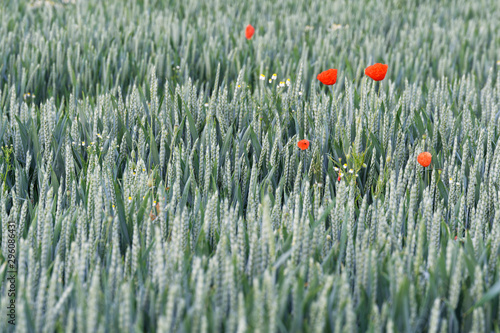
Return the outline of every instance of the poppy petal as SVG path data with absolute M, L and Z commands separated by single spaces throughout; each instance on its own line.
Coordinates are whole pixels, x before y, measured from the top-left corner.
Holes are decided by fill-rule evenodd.
M 304 150 L 308 149 L 309 145 L 310 144 L 308 140 L 304 139 L 302 140 L 301 140 L 297 143 L 298 147 L 302 150 Z
M 365 75 L 369 76 L 371 78 L 376 81 L 380 81 L 384 79 L 386 75 L 388 69 L 388 65 L 386 64 L 377 63 L 371 66 L 370 66 L 365 69 Z
M 255 31 L 254 27 L 253 26 L 249 24 L 246 28 L 245 35 L 247 39 L 251 39 Z
M 337 77 L 337 69 L 329 69 L 325 71 L 324 71 L 317 75 L 317 79 L 322 83 L 326 85 L 332 85 L 336 83 Z
M 431 163 L 432 159 L 432 155 L 428 152 L 423 152 L 418 155 L 417 160 L 420 165 L 424 167 L 428 167 Z

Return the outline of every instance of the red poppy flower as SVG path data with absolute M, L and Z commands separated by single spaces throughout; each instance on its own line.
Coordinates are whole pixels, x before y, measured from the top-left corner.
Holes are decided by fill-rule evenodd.
M 298 145 L 298 146 L 301 150 L 305 150 L 308 149 L 310 142 L 308 140 L 304 139 L 302 140 L 300 140 L 297 145 Z
M 369 76 L 371 78 L 376 81 L 380 81 L 384 79 L 386 75 L 388 68 L 388 64 L 383 64 L 377 63 L 371 66 L 370 66 L 365 69 L 365 75 Z
M 245 34 L 247 39 L 251 39 L 255 31 L 254 27 L 253 26 L 249 24 L 246 28 L 246 30 Z
M 340 182 L 341 180 L 341 176 L 339 175 L 337 180 Z
M 326 85 L 332 85 L 336 83 L 337 77 L 337 69 L 329 69 L 325 71 L 324 71 L 317 75 L 317 79 L 322 83 Z
M 429 152 L 423 152 L 418 155 L 417 160 L 420 165 L 424 167 L 428 167 L 431 164 L 432 156 Z
M 455 240 L 457 240 L 457 236 L 455 236 Z

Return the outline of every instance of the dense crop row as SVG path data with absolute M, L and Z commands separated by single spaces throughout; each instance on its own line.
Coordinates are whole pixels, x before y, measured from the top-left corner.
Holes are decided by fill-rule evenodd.
M 0 330 L 48 332 L 223 331 L 447 332 L 499 330 L 500 309 L 500 191 L 500 73 L 498 65 L 500 7 L 493 1 L 413 1 L 352 1 L 329 4 L 324 1 L 207 1 L 140 1 L 124 6 L 122 1 L 7 3 L 0 7 L 0 222 L 0 308 L 4 311 L 10 303 L 8 292 L 9 223 L 16 226 L 17 251 L 16 326 L 0 318 Z M 363 68 L 378 61 L 390 64 L 386 79 L 378 83 L 363 75 Z M 338 83 L 327 88 L 315 79 L 319 71 L 338 67 Z M 423 169 L 416 157 L 426 150 L 433 156 L 431 165 Z M 245 38 L 245 28 L 250 21 L 256 30 L 251 39 Z M 304 138 L 310 145 L 296 146 Z

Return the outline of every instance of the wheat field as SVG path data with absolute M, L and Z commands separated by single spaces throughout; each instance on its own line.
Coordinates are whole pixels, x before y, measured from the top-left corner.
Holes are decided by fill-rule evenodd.
M 479 332 L 500 332 L 500 2 L 493 0 L 419 0 L 263 1 L 197 0 L 92 0 L 0 1 L 0 332 Z M 364 70 L 375 62 L 389 65 L 383 80 L 375 81 Z M 334 85 L 324 85 L 316 76 L 329 68 L 339 71 Z M 429 166 L 421 166 L 424 151 L 432 156 Z

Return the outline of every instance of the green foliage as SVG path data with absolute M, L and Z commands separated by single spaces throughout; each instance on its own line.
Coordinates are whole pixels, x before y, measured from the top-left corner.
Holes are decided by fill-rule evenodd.
M 494 0 L 464 1 L 256 1 L 65 1 L 19 1 L 0 3 L 0 249 L 0 306 L 5 310 L 10 300 L 7 287 L 8 223 L 15 222 L 17 271 L 16 327 L 0 319 L 0 332 L 207 332 L 350 332 L 499 331 L 500 225 L 500 137 L 498 112 L 500 103 L 499 34 L 500 8 Z M 386 78 L 378 83 L 364 76 L 364 68 L 376 62 L 390 64 Z M 327 68 L 338 68 L 339 78 L 333 87 L 322 86 L 315 76 Z M 416 162 L 419 152 L 431 152 L 432 165 L 424 169 Z M 252 39 L 246 40 L 243 29 L 250 23 L 257 29 Z M 306 138 L 311 145 L 302 152 L 296 144 Z
M 2 146 L 1 148 L 2 152 L 0 156 L 0 163 L 2 166 L 2 172 L 0 173 L 0 177 L 2 180 L 3 185 L 4 183 L 3 191 L 7 190 L 7 177 L 9 173 L 13 168 L 13 163 L 11 159 L 12 159 L 13 147 L 12 145 L 8 146 Z

